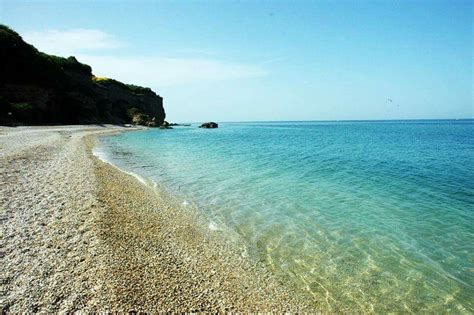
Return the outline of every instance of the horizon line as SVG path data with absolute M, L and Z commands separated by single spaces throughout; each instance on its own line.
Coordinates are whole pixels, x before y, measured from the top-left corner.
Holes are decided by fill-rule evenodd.
M 230 121 L 225 121 L 213 120 L 185 122 L 180 122 L 183 123 L 196 124 L 210 121 L 214 121 L 220 123 L 267 123 L 298 122 L 378 122 L 411 121 L 467 121 L 474 120 L 474 116 L 470 118 L 421 118 L 413 119 L 414 118 L 407 119 L 342 119 L 336 120 L 338 119 L 326 120 L 252 120 Z M 176 123 L 175 121 L 172 122 Z

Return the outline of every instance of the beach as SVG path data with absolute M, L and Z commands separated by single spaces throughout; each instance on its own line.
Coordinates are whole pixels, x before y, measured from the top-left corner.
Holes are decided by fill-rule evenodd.
M 0 11 L 0 313 L 272 313 L 365 314 L 474 314 L 474 118 L 472 74 L 474 1 L 309 1 L 145 1 L 73 1 L 2 1 Z
M 315 309 L 302 294 L 295 294 L 291 285 L 281 282 L 256 262 L 252 261 L 236 249 L 236 244 L 199 222 L 199 217 L 193 211 L 186 211 L 160 193 L 159 189 L 142 183 L 134 177 L 95 157 L 91 152 L 97 135 L 128 131 L 130 128 L 111 126 L 55 126 L 47 127 L 0 128 L 1 262 L 2 266 L 1 299 L 2 312 L 144 311 L 306 311 Z

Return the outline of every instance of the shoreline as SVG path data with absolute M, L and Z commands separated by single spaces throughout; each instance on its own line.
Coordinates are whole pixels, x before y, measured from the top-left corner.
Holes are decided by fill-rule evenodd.
M 3 143 L 1 173 L 2 182 L 15 183 L 2 189 L 2 241 L 5 281 L 2 281 L 2 310 L 13 311 L 228 311 L 315 311 L 315 305 L 311 305 L 305 297 L 278 280 L 261 266 L 240 255 L 229 240 L 223 240 L 222 235 L 200 226 L 195 213 L 185 211 L 151 187 L 144 185 L 131 175 L 93 155 L 92 148 L 95 136 L 112 132 L 131 131 L 127 128 L 111 127 L 75 127 L 20 129 L 1 128 L 0 136 Z M 36 271 L 20 272 L 28 265 L 36 266 Z M 51 189 L 57 193 L 57 198 L 49 195 Z M 6 153 L 10 143 L 13 152 Z M 23 141 L 18 147 L 12 143 Z M 26 140 L 25 129 L 30 135 Z

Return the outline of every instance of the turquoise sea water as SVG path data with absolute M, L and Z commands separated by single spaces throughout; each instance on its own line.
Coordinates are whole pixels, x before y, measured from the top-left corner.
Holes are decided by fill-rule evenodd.
M 318 307 L 331 311 L 358 311 L 439 312 L 474 313 L 474 124 L 472 120 L 457 121 L 314 122 L 221 123 L 219 129 L 209 130 L 192 127 L 178 127 L 173 130 L 151 130 L 132 132 L 101 138 L 97 152 L 119 167 L 155 181 L 183 200 L 184 205 L 194 205 L 208 217 L 214 230 L 229 230 L 239 233 L 251 259 L 259 260 L 278 276 L 295 283 L 301 289 L 310 293 Z

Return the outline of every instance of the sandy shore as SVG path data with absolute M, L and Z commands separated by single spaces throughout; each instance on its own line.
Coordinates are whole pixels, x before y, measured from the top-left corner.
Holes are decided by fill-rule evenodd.
M 91 152 L 94 138 L 98 134 L 125 130 L 120 127 L 65 126 L 49 127 L 0 128 L 0 156 L 1 264 L 0 303 L 3 311 L 20 312 L 97 311 L 289 311 L 309 311 L 314 310 L 300 294 L 295 294 L 288 286 L 281 283 L 259 265 L 242 256 L 232 241 L 200 224 L 197 214 L 183 209 L 164 195 L 144 185 L 131 176 L 94 157 Z

